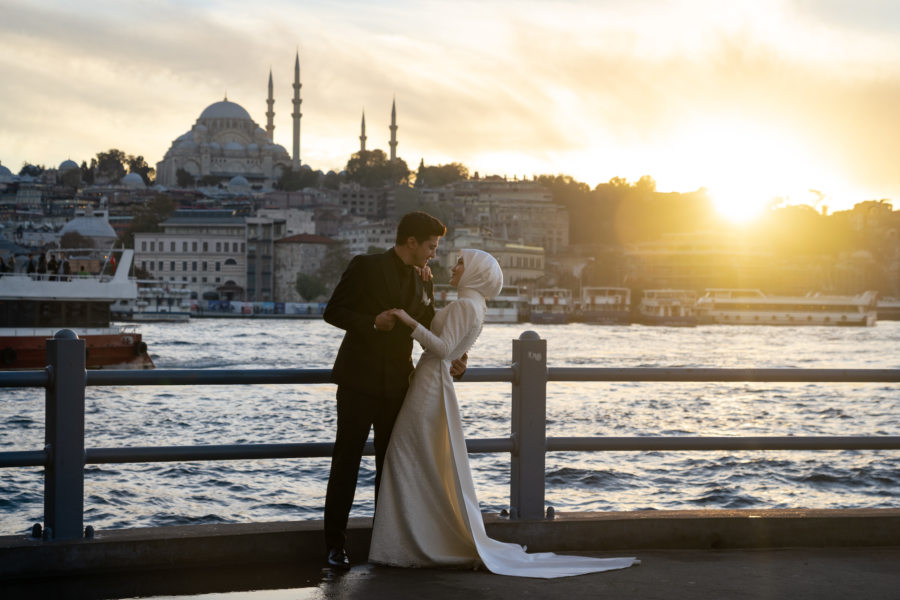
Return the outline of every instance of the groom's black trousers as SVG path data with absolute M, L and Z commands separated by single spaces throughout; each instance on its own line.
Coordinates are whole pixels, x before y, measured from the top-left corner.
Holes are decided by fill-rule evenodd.
M 344 386 L 337 386 L 337 430 L 325 500 L 324 525 L 327 548 L 343 548 L 346 540 L 346 531 L 349 514 L 353 503 L 361 459 L 365 443 L 373 426 L 376 461 L 375 493 L 376 500 L 390 435 L 406 393 L 395 396 L 371 395 L 348 389 Z

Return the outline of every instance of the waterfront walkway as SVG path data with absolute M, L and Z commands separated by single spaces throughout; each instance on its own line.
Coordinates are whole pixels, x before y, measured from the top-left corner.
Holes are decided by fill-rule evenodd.
M 26 598 L 85 599 L 149 597 L 200 598 L 222 600 L 290 600 L 363 599 L 376 600 L 515 599 L 579 600 L 586 597 L 631 600 L 691 600 L 695 599 L 760 600 L 897 600 L 900 596 L 900 547 L 876 548 L 842 548 L 704 551 L 700 550 L 642 550 L 635 553 L 642 560 L 642 565 L 612 572 L 550 580 L 530 579 L 498 576 L 482 571 L 455 571 L 431 569 L 395 569 L 359 564 L 344 574 L 312 564 L 218 568 L 95 575 L 0 583 L 3 599 Z M 617 554 L 592 552 L 587 554 L 600 557 Z

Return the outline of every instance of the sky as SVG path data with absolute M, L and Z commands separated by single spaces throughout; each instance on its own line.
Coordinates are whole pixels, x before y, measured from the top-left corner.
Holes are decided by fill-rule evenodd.
M 618 176 L 633 182 L 648 174 L 662 191 L 688 192 L 707 187 L 723 211 L 739 219 L 775 202 L 845 209 L 860 201 L 886 199 L 900 207 L 900 2 L 889 0 L 676 0 L 434 1 L 162 0 L 60 1 L 0 0 L 0 163 L 17 173 L 25 162 L 54 167 L 68 158 L 79 163 L 113 147 L 157 164 L 177 136 L 189 131 L 205 107 L 226 97 L 244 108 L 264 128 L 269 69 L 275 83 L 275 141 L 291 151 L 291 105 L 294 56 L 300 54 L 302 91 L 301 160 L 315 169 L 340 170 L 359 148 L 360 118 L 365 109 L 368 148 L 388 149 L 391 102 L 397 100 L 399 154 L 411 167 L 460 162 L 474 174 L 529 178 L 536 174 L 566 174 L 593 187 Z

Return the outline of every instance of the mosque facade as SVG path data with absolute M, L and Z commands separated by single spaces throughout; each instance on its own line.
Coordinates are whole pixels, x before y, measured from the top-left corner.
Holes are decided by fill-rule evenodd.
M 269 74 L 267 107 L 267 126 L 265 130 L 256 123 L 242 106 L 226 98 L 205 108 L 191 129 L 173 141 L 162 161 L 156 163 L 157 183 L 167 187 L 177 187 L 179 169 L 189 173 L 198 182 L 208 176 L 227 183 L 236 180 L 270 188 L 286 170 L 300 167 L 300 74 L 298 53 L 295 60 L 294 76 L 293 146 L 294 156 L 290 156 L 284 147 L 274 143 L 274 106 L 272 73 Z

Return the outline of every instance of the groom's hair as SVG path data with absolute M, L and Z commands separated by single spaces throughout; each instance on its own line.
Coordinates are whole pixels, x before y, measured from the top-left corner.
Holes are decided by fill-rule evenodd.
M 401 245 L 405 244 L 409 237 L 414 237 L 420 244 L 432 236 L 443 237 L 446 233 L 446 228 L 443 223 L 436 218 L 424 212 L 418 211 L 405 214 L 402 218 L 397 229 L 396 244 Z

